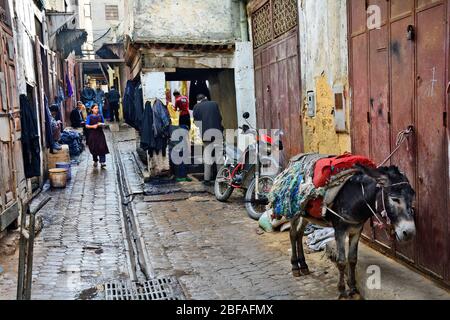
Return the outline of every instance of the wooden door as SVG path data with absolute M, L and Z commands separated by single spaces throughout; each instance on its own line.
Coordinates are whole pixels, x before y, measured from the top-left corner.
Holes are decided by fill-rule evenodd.
M 284 155 L 289 158 L 300 153 L 303 149 L 302 121 L 301 116 L 301 97 L 299 51 L 298 30 L 297 20 L 298 16 L 297 1 L 293 0 L 272 0 L 268 1 L 256 1 L 251 10 L 253 33 L 254 53 L 257 124 L 259 129 L 281 129 L 286 133 L 283 140 L 285 147 Z
M 20 116 L 17 93 L 15 63 L 15 52 L 13 38 L 11 29 L 2 20 L 0 23 L 0 173 L 0 231 L 2 231 L 18 217 L 18 208 L 17 203 L 18 195 L 26 186 L 23 168 L 23 164 L 20 140 Z
M 371 156 L 378 164 L 395 148 L 397 133 L 413 124 L 416 133 L 392 158 L 388 164 L 396 165 L 406 174 L 417 192 L 416 215 L 417 237 L 412 243 L 406 244 L 391 243 L 381 232 L 366 225 L 364 236 L 376 244 L 391 248 L 391 253 L 411 263 L 419 269 L 449 284 L 450 255 L 449 232 L 449 189 L 448 122 L 446 115 L 448 111 L 448 99 L 446 91 L 449 72 L 448 50 L 449 30 L 447 22 L 449 2 L 442 0 L 371 0 L 349 0 L 349 36 L 352 101 L 352 132 L 353 152 Z M 378 5 L 381 10 L 382 23 L 379 29 L 368 30 L 366 23 L 368 5 Z

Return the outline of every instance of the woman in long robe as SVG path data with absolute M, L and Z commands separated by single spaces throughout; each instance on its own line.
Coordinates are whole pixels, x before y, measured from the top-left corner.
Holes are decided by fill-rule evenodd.
M 87 142 L 90 151 L 93 157 L 94 167 L 98 167 L 99 158 L 102 168 L 106 167 L 106 154 L 109 154 L 109 150 L 107 144 L 105 135 L 103 131 L 104 123 L 104 118 L 99 112 L 99 107 L 95 103 L 92 107 L 92 114 L 87 117 L 86 122 L 86 127 L 89 131 Z

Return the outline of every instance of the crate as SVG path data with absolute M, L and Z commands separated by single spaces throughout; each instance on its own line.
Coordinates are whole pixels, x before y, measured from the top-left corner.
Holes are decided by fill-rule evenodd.
M 56 151 L 58 150 L 53 151 L 56 153 L 50 153 L 49 149 L 48 151 L 47 149 L 48 169 L 52 169 L 56 168 L 56 163 L 62 162 L 69 163 L 71 162 L 70 158 L 69 147 L 68 145 L 61 145 L 62 149 L 63 150 Z

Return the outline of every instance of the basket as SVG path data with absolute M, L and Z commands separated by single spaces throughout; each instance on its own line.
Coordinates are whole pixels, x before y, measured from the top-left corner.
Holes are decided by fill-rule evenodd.
M 65 188 L 67 184 L 68 169 L 64 168 L 59 168 L 57 169 L 50 169 L 49 172 L 50 183 L 53 188 Z
M 67 179 L 68 181 L 71 180 L 71 163 L 63 162 L 60 162 L 56 163 L 56 168 L 61 169 L 67 169 Z

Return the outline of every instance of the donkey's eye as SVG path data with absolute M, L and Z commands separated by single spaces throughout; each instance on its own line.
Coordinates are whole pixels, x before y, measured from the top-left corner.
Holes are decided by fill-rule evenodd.
M 400 204 L 401 202 L 399 198 L 391 198 L 395 203 Z

